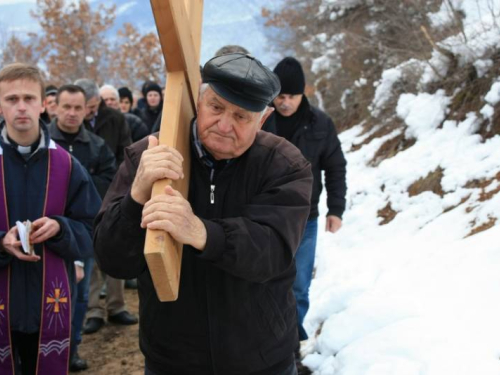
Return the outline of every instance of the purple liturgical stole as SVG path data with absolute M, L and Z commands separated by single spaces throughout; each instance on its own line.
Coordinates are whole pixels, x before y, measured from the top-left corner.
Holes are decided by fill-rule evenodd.
M 70 287 L 65 261 L 44 246 L 42 258 L 43 264 L 43 283 L 40 330 L 39 346 L 37 366 L 37 375 L 67 375 L 68 371 L 71 327 L 71 304 Z M 49 158 L 45 199 L 43 216 L 47 217 L 64 214 L 71 171 L 71 155 L 51 141 L 49 149 Z M 0 375 L 14 375 L 14 362 L 11 343 L 9 314 L 10 266 L 0 269 Z M 0 147 L 0 230 L 8 231 L 10 227 L 6 194 L 3 155 Z

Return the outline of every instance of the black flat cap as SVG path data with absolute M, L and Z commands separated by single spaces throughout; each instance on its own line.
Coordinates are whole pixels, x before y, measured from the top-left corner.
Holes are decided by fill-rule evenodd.
M 48 85 L 45 90 L 45 95 L 48 96 L 53 95 L 57 95 L 58 90 L 56 86 L 52 85 Z
M 233 104 L 252 112 L 260 112 L 280 93 L 280 82 L 278 77 L 258 60 L 252 56 L 239 53 L 233 53 L 212 58 L 205 64 L 202 74 L 204 83 L 208 83 L 213 90 L 220 96 Z

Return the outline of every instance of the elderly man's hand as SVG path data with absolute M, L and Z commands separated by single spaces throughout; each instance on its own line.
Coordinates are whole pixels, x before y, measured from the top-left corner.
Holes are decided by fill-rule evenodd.
M 337 232 L 341 227 L 342 225 L 342 221 L 339 217 L 332 215 L 328 215 L 326 218 L 326 224 L 325 231 L 333 233 Z
M 150 199 L 152 187 L 157 180 L 166 179 L 176 180 L 184 177 L 182 165 L 183 159 L 182 155 L 176 150 L 170 147 L 158 145 L 158 139 L 152 135 L 148 137 L 149 142 L 148 149 L 142 154 L 140 162 L 131 190 L 131 197 L 138 203 L 143 205 Z
M 16 226 L 14 226 L 5 235 L 2 240 L 2 245 L 5 251 L 9 254 L 16 257 L 20 260 L 34 262 L 39 261 L 41 258 L 37 255 L 29 255 L 24 253 L 22 249 L 21 241 L 18 240 L 18 231 Z
M 205 226 L 201 220 L 193 213 L 190 203 L 177 191 L 170 186 L 165 187 L 165 194 L 160 194 L 154 197 L 144 205 L 141 227 L 150 229 L 167 231 L 177 241 L 183 244 L 188 244 L 199 250 L 203 250 L 206 244 L 207 234 Z

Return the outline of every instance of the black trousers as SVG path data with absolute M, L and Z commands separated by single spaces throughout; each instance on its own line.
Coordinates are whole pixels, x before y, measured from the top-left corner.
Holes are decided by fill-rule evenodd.
M 38 353 L 39 337 L 39 332 L 31 334 L 22 333 L 20 332 L 12 331 L 11 335 L 13 355 L 15 366 L 15 375 L 36 375 L 36 369 Z

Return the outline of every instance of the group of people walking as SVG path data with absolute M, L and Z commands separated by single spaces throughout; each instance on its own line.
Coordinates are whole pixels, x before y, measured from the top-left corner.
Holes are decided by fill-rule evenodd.
M 183 164 L 184 157 L 176 150 L 159 144 L 156 130 L 161 122 L 163 95 L 160 85 L 147 81 L 142 88 L 142 103 L 138 107 L 130 89 L 97 84 L 86 78 L 57 88 L 45 85 L 39 69 L 25 64 L 13 64 L 0 69 L 0 177 L 0 310 L 0 374 L 56 374 L 85 370 L 89 365 L 77 355 L 82 333 L 95 334 L 108 321 L 114 324 L 135 324 L 139 320 L 124 306 L 124 279 L 137 280 L 140 308 L 140 346 L 145 358 L 145 374 L 206 374 L 289 375 L 309 373 L 300 360 L 300 342 L 308 338 L 303 324 L 309 305 L 308 293 L 313 273 L 319 213 L 319 198 L 324 185 L 327 193 L 326 231 L 335 233 L 341 226 L 346 194 L 346 163 L 333 122 L 323 111 L 311 105 L 304 94 L 306 83 L 301 63 L 291 56 L 281 60 L 273 71 L 245 51 L 219 53 L 204 65 L 196 116 L 190 124 L 190 165 Z M 159 302 L 143 253 L 146 228 L 164 230 L 184 245 L 178 301 Z M 152 184 L 159 178 L 179 179 L 190 173 L 188 198 L 168 186 L 160 196 L 151 197 Z M 33 222 L 30 238 L 35 252 L 24 253 L 16 222 Z M 104 284 L 106 296 L 105 308 L 99 304 Z

